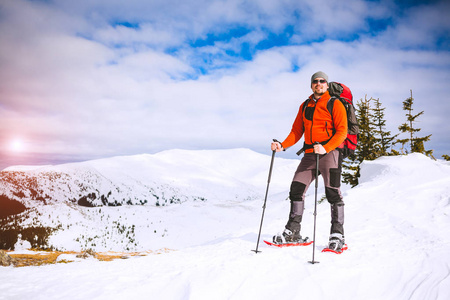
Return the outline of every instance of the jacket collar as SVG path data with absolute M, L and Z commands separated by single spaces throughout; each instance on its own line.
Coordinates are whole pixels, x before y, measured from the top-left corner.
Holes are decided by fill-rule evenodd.
M 321 101 L 328 101 L 330 98 L 331 97 L 328 91 L 326 91 L 322 96 L 322 97 L 316 100 L 314 97 L 314 94 L 311 94 L 309 98 L 314 101 L 316 102 Z

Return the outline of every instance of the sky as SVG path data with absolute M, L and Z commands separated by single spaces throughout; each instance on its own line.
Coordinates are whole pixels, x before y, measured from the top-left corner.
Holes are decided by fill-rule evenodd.
M 446 1 L 408 1 L 260 0 L 198 0 L 192 1 L 160 0 L 89 0 L 70 1 L 66 0 L 2 0 L 0 4 L 0 168 L 22 164 L 53 164 L 116 156 L 158 152 L 170 149 L 186 149 L 190 150 L 248 148 L 261 153 L 270 153 L 270 143 L 273 138 L 282 140 L 288 135 L 300 104 L 311 94 L 310 76 L 320 69 L 328 74 L 330 81 L 342 82 L 351 88 L 355 101 L 366 98 L 379 99 L 385 109 L 386 129 L 396 134 L 400 125 L 407 120 L 401 104 L 413 92 L 415 113 L 424 112 L 415 125 L 420 131 L 418 136 L 433 135 L 424 148 L 433 149 L 436 159 L 450 152 L 450 126 L 447 121 L 450 103 L 446 98 L 450 79 L 450 4 Z M 282 156 L 294 158 L 300 143 Z

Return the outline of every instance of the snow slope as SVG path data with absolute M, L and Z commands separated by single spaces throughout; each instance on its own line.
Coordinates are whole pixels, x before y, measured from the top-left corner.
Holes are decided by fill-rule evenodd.
M 244 199 L 238 198 L 231 199 L 219 198 L 206 201 L 189 201 L 164 207 L 144 206 L 102 207 L 102 210 L 113 210 L 141 225 L 151 220 L 163 224 L 156 235 L 149 235 L 154 230 L 149 224 L 148 236 L 136 236 L 143 248 L 152 249 L 167 247 L 175 250 L 165 253 L 108 262 L 92 260 L 38 267 L 17 268 L 7 267 L 0 269 L 0 299 L 232 299 L 272 299 L 287 295 L 292 299 L 450 299 L 450 166 L 448 162 L 432 160 L 420 154 L 381 158 L 375 161 L 363 163 L 360 185 L 352 189 L 345 188 L 346 218 L 346 240 L 350 249 L 341 255 L 319 252 L 327 243 L 330 218 L 329 204 L 325 203 L 318 205 L 316 248 L 316 258 L 320 264 L 308 264 L 312 257 L 312 247 L 272 248 L 261 243 L 258 255 L 250 250 L 255 250 L 270 157 L 244 151 L 250 159 L 232 161 L 240 150 L 229 150 L 221 153 L 232 158 L 220 167 L 228 171 L 230 181 L 224 182 L 223 172 L 219 177 L 222 183 L 231 185 L 230 189 L 240 188 Z M 276 157 L 265 217 L 262 238 L 270 239 L 273 234 L 283 229 L 290 204 L 286 199 L 290 180 L 298 162 Z M 302 234 L 312 236 L 314 196 L 311 188 L 307 197 Z M 191 162 L 203 163 L 203 167 L 220 164 L 213 155 L 207 155 L 209 160 L 202 160 L 206 153 L 186 152 L 183 162 L 191 155 Z M 262 189 L 260 198 L 248 198 L 248 191 Z M 171 162 L 173 158 L 169 152 L 161 155 Z M 189 177 L 186 169 L 186 174 L 180 173 L 184 181 Z M 238 187 L 232 185 L 236 180 L 244 184 Z M 167 232 L 164 237 L 159 234 L 164 228 Z M 207 191 L 208 183 L 201 187 Z M 173 161 L 178 166 L 183 163 Z M 322 184 L 319 190 L 323 194 Z
M 193 245 L 215 239 L 230 232 L 233 227 L 240 228 L 243 224 L 234 220 L 240 212 L 232 210 L 239 206 L 245 207 L 250 200 L 260 200 L 265 190 L 270 157 L 245 149 L 200 151 L 169 150 L 153 155 L 147 154 L 103 159 L 78 163 L 43 167 L 39 168 L 23 166 L 6 168 L 0 175 L 0 193 L 23 203 L 31 209 L 24 214 L 20 223 L 24 227 L 34 226 L 59 228 L 50 238 L 48 246 L 61 250 L 80 250 L 90 248 L 96 251 L 141 251 L 158 249 L 163 247 L 176 248 Z M 298 163 L 293 160 L 279 159 L 277 168 L 283 173 L 272 180 L 272 191 L 279 192 L 289 187 L 293 169 Z M 89 208 L 79 206 L 80 199 L 99 207 Z M 227 209 L 232 213 L 225 214 L 215 207 Z M 247 218 L 244 209 L 243 221 Z M 225 228 L 222 223 L 229 224 Z

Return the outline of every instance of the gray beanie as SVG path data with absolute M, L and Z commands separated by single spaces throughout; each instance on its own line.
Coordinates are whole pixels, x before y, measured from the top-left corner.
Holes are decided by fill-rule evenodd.
M 328 83 L 328 75 L 321 71 L 317 71 L 319 72 L 314 73 L 311 78 L 311 83 L 317 78 L 324 78 Z

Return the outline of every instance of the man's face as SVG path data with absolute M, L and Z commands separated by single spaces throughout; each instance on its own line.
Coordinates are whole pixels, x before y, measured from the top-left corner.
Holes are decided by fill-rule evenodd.
M 326 80 L 323 78 L 317 78 L 312 82 L 311 86 L 313 93 L 317 96 L 321 96 L 326 92 L 328 88 L 328 84 Z

